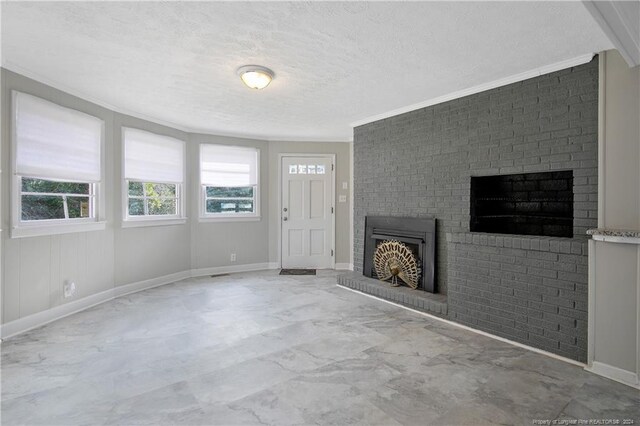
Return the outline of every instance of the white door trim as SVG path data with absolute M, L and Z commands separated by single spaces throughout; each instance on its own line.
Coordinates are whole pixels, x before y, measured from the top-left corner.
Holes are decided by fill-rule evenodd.
M 330 159 L 332 164 L 331 177 L 331 190 L 330 194 L 331 206 L 333 209 L 330 234 L 332 235 L 332 244 L 331 249 L 333 252 L 331 259 L 331 267 L 335 270 L 336 260 L 336 252 L 335 248 L 336 242 L 335 230 L 336 204 L 335 196 L 336 164 L 336 154 L 304 153 L 279 153 L 278 158 L 277 201 L 278 208 L 277 215 L 278 220 L 277 233 L 277 242 L 278 246 L 277 259 L 277 264 L 282 268 L 282 220 L 281 216 L 283 207 L 282 206 L 283 195 L 282 194 L 282 163 L 284 158 L 289 157 L 302 157 L 325 158 Z

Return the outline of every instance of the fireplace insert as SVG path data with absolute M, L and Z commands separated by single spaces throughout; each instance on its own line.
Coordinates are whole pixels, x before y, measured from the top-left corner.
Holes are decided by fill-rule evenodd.
M 435 254 L 436 220 L 432 218 L 366 216 L 365 221 L 364 275 L 369 277 L 376 278 L 376 274 L 373 260 L 377 246 L 384 241 L 394 240 L 402 242 L 411 249 L 420 267 L 420 276 L 418 282 L 418 289 L 433 293 L 435 292 Z
M 552 172 L 533 173 L 475 177 L 471 177 L 471 192 L 470 231 L 477 232 L 564 237 L 573 237 L 573 171 Z

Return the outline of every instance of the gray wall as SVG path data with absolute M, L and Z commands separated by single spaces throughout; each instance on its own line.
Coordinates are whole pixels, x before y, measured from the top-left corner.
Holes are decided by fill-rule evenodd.
M 505 295 L 513 297 L 518 278 L 498 271 L 508 271 L 510 262 L 489 259 L 487 278 L 479 278 L 476 271 L 469 270 L 469 276 L 456 275 L 465 267 L 474 267 L 473 263 L 458 254 L 460 245 L 473 252 L 480 243 L 469 231 L 470 176 L 475 176 L 558 170 L 574 170 L 574 239 L 565 239 L 569 244 L 586 241 L 585 231 L 597 224 L 597 141 L 598 59 L 590 63 L 523 81 L 368 124 L 354 129 L 354 269 L 362 272 L 364 241 L 364 220 L 366 215 L 431 216 L 438 220 L 437 282 L 440 293 L 448 293 L 449 315 L 454 320 L 512 338 L 520 333 L 505 333 L 505 327 L 516 329 L 516 311 L 526 308 L 527 315 L 518 322 L 525 328 L 529 318 L 545 317 L 543 307 L 535 302 L 543 302 L 542 295 L 531 289 L 532 301 L 525 298 L 508 299 Z M 555 300 L 546 315 L 559 315 L 562 303 L 583 307 L 583 300 L 576 287 L 586 285 L 586 254 L 581 249 L 576 255 L 585 257 L 571 267 L 557 264 L 559 259 L 540 259 L 551 262 L 537 268 L 550 268 L 546 278 L 567 281 L 573 286 L 566 300 Z M 540 337 L 529 331 L 517 340 L 578 359 L 586 358 L 586 348 L 579 347 L 576 332 L 572 329 L 571 350 L 560 349 L 559 322 L 551 321 L 546 333 L 542 329 Z M 504 303 L 487 324 L 479 322 L 487 318 L 484 305 Z M 516 247 L 494 246 L 492 250 L 499 256 Z M 503 290 L 480 288 L 483 281 L 495 283 Z M 517 270 L 528 276 L 533 275 L 533 263 Z M 542 345 L 537 337 L 550 338 L 554 343 Z M 485 300 L 477 295 L 476 291 L 486 291 Z M 543 244 L 549 248 L 552 239 Z M 447 242 L 447 235 L 452 242 L 451 248 Z M 545 285 L 537 282 L 524 285 Z M 460 258 L 451 259 L 452 253 Z
M 586 361 L 587 345 L 587 239 L 531 237 L 472 233 L 448 234 L 448 247 L 450 288 L 448 299 L 450 319 L 503 337 L 580 361 Z
M 337 153 L 337 181 L 349 180 L 350 172 L 349 143 L 333 143 L 275 142 L 201 134 L 192 134 L 112 111 L 2 68 L 1 76 L 2 92 L 1 200 L 2 254 L 2 319 L 2 324 L 48 310 L 62 304 L 121 286 L 189 270 L 206 273 L 210 267 L 276 266 L 277 236 L 273 230 L 272 210 L 277 208 L 277 156 L 278 152 Z M 106 230 L 27 238 L 10 238 L 10 160 L 11 90 L 22 91 L 95 116 L 105 120 L 105 180 Z M 187 141 L 187 175 L 185 201 L 188 221 L 180 225 L 122 228 L 122 171 L 121 126 L 135 127 Z M 243 222 L 199 222 L 198 217 L 198 153 L 200 143 L 209 143 L 251 146 L 260 149 L 261 167 L 260 179 L 261 197 L 261 218 L 255 221 Z M 348 203 L 337 204 L 337 262 L 347 263 L 350 255 L 349 240 L 350 207 Z M 77 295 L 71 299 L 63 299 L 62 291 L 65 280 L 74 280 L 78 287 Z M 237 262 L 230 262 L 230 253 L 236 253 Z M 340 195 L 349 191 L 337 191 Z
M 106 162 L 105 189 L 107 206 L 113 206 L 115 194 L 113 132 L 114 113 L 108 110 L 3 69 L 1 76 L 2 92 L 2 193 L 1 202 L 2 206 L 3 282 L 2 288 L 3 304 L 3 323 L 33 314 L 59 305 L 65 302 L 62 296 L 62 288 L 65 280 L 72 279 L 78 286 L 78 298 L 83 297 L 113 288 L 114 282 L 114 260 L 115 244 L 113 223 L 114 219 L 113 209 L 106 210 L 107 230 L 91 232 L 15 239 L 10 239 L 10 218 L 9 214 L 11 102 L 11 90 L 19 90 L 98 117 L 105 121 Z
M 160 226 L 137 228 L 124 228 L 120 227 L 122 210 L 121 159 L 121 126 L 131 126 L 187 140 L 187 133 L 114 112 L 2 68 L 2 212 L 3 278 L 2 282 L 3 308 L 2 322 L 5 323 L 43 311 L 73 300 L 77 300 L 119 286 L 187 270 L 191 267 L 188 225 Z M 26 238 L 10 238 L 10 164 L 11 90 L 22 91 L 98 117 L 105 121 L 105 184 L 106 230 Z M 79 288 L 73 299 L 65 300 L 62 296 L 62 288 L 66 280 L 73 280 Z
M 191 222 L 191 243 L 192 251 L 191 268 L 196 269 L 247 264 L 267 263 L 269 247 L 268 230 L 269 204 L 268 190 L 269 184 L 268 142 L 264 141 L 200 134 L 192 134 L 190 138 L 189 157 L 189 174 L 192 176 L 190 214 L 193 218 Z M 210 143 L 254 147 L 260 149 L 260 209 L 261 219 L 257 221 L 239 222 L 202 222 L 198 221 L 199 208 L 198 167 L 199 144 Z M 236 253 L 236 262 L 230 262 L 230 253 Z
M 112 196 L 114 202 L 106 205 L 112 207 L 115 255 L 114 259 L 115 277 L 115 287 L 190 269 L 190 249 L 188 229 L 188 224 L 179 225 L 125 228 L 121 228 L 123 207 L 122 164 L 122 127 L 132 127 L 188 141 L 188 134 L 177 130 L 125 115 L 114 113 L 113 143 L 112 147 L 115 159 L 113 171 L 114 177 Z M 188 203 L 191 194 L 186 194 Z

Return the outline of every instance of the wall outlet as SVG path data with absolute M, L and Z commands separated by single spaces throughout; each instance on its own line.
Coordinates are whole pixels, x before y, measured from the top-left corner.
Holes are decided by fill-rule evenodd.
M 75 294 L 77 289 L 76 286 L 75 282 L 71 282 L 67 281 L 64 285 L 63 290 L 63 295 L 65 299 L 68 298 L 73 297 Z
M 341 203 L 345 203 L 347 200 L 347 196 L 345 195 L 339 195 L 339 199 L 338 202 Z
M 237 261 L 236 260 L 236 253 L 231 253 L 230 257 L 230 261 L 233 262 Z

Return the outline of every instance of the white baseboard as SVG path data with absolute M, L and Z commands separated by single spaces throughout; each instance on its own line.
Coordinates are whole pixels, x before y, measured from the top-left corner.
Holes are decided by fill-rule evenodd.
M 114 297 L 114 289 L 110 289 L 105 291 L 63 304 L 44 311 L 39 312 L 7 323 L 0 326 L 0 338 L 5 339 L 44 325 L 49 323 L 113 299 Z
M 353 264 L 347 263 L 336 263 L 335 266 L 335 270 L 346 270 L 353 271 Z
M 165 285 L 191 277 L 191 271 L 184 271 L 163 276 L 116 287 L 114 289 L 114 297 L 118 297 L 148 289 L 159 286 Z
M 247 272 L 271 269 L 277 269 L 278 267 L 276 263 L 266 263 L 261 263 L 238 265 L 231 265 L 225 266 L 194 269 L 191 270 L 191 277 L 199 277 L 209 275 L 215 275 L 219 274 L 232 273 Z
M 534 352 L 538 353 L 581 367 L 585 367 L 584 363 L 568 358 L 540 349 L 524 344 L 477 329 L 449 320 L 421 311 L 416 310 L 400 304 L 363 292 L 339 284 L 335 284 L 339 287 L 352 292 L 387 303 L 432 319 L 469 331 L 518 347 Z
M 618 368 L 595 360 L 590 366 L 585 367 L 586 370 L 592 373 L 597 374 L 610 379 L 638 389 L 640 389 L 640 379 L 636 373 Z
M 150 279 L 115 287 L 111 289 L 57 306 L 47 310 L 14 320 L 0 326 L 0 339 L 6 339 L 65 317 L 121 296 L 172 283 L 188 278 L 225 273 L 245 272 L 279 268 L 277 263 L 258 263 L 254 264 L 237 265 L 188 270 Z

